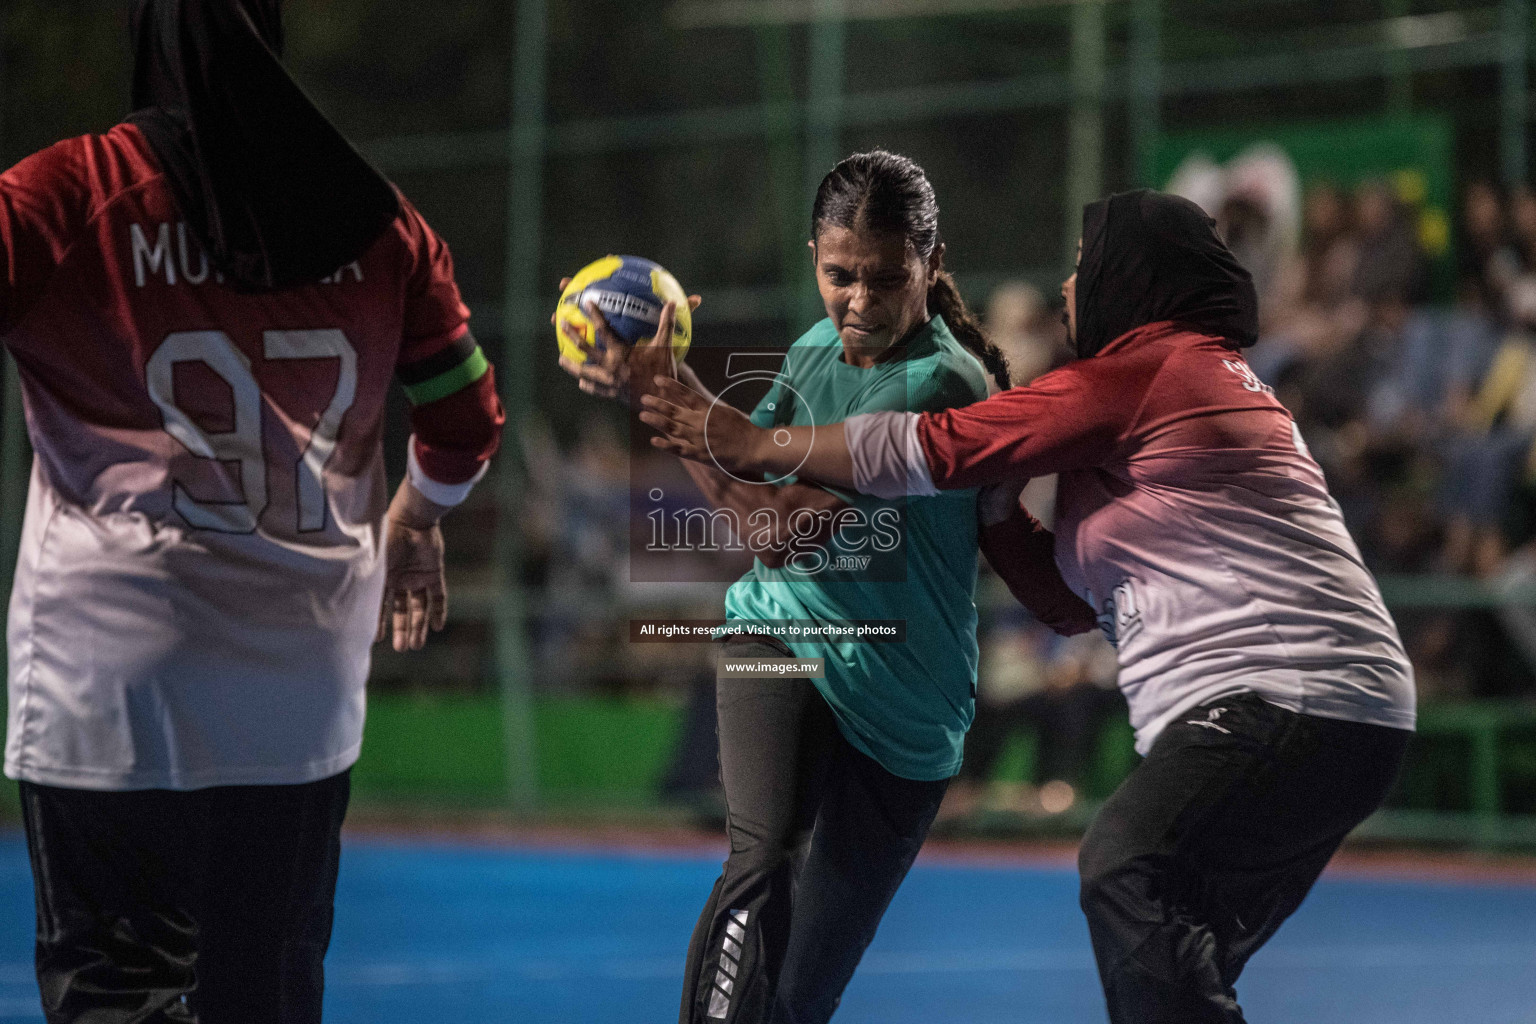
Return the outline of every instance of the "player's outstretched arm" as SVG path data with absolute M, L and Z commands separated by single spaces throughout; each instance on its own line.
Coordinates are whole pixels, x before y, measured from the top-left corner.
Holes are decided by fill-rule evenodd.
M 643 397 L 641 419 L 659 432 L 651 444 L 695 462 L 712 462 L 730 473 L 795 474 L 831 485 L 864 490 L 873 476 L 905 477 L 908 471 L 899 467 L 891 473 L 856 472 L 844 423 L 815 427 L 759 428 L 735 408 L 712 402 L 672 380 L 656 378 L 656 394 Z M 1094 610 L 1068 589 L 1053 560 L 1054 537 L 1019 504 L 1020 482 L 1009 482 L 985 489 L 978 510 L 980 547 L 1016 598 L 1041 621 L 1064 635 L 1086 631 L 1095 625 Z M 893 426 L 907 423 L 906 414 L 877 414 L 854 418 L 865 425 L 889 415 Z M 887 496 L 896 497 L 902 491 L 893 489 Z
M 971 488 L 1102 464 L 1133 425 L 1141 410 L 1148 380 L 1157 367 L 1091 365 L 1098 361 L 1083 360 L 1046 375 L 1027 386 L 1016 387 L 967 406 L 926 413 L 888 411 L 856 415 L 842 423 L 811 427 L 758 428 L 740 414 L 659 376 L 653 382 L 655 394 L 643 396 L 641 419 L 660 433 L 651 444 L 689 459 L 711 461 L 732 474 L 793 474 L 822 484 L 887 498 L 934 495 L 940 490 Z
M 759 428 L 743 413 L 668 378 L 657 376 L 652 383 L 655 393 L 642 396 L 640 419 L 659 432 L 651 441 L 653 446 L 693 461 L 712 463 L 727 473 L 739 475 L 760 474 L 770 478 L 792 475 L 828 486 L 855 489 L 853 464 L 842 423 L 814 426 Z

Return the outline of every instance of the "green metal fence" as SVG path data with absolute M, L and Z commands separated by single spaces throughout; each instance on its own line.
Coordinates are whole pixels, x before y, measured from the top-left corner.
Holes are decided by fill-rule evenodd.
M 548 290 L 541 280 L 543 167 L 552 156 L 705 144 L 749 136 L 798 145 L 800 160 L 784 147 L 773 149 L 777 189 L 790 219 L 806 208 L 818 180 L 841 155 L 845 133 L 851 128 L 992 112 L 1065 107 L 1069 138 L 1062 212 L 1062 251 L 1070 256 L 1080 206 L 1103 191 L 1107 104 L 1124 102 L 1135 167 L 1150 168 L 1159 144 L 1164 104 L 1178 97 L 1378 77 L 1394 81 L 1394 106 L 1410 107 L 1415 72 L 1482 66 L 1497 68 L 1500 82 L 1500 169 L 1506 182 L 1524 181 L 1527 167 L 1527 63 L 1531 14 L 1526 0 L 1500 0 L 1497 6 L 1413 16 L 1399 0 L 1387 0 L 1378 17 L 1355 26 L 1344 45 L 1316 35 L 1270 51 L 1170 60 L 1165 52 L 1167 10 L 1163 0 L 1038 2 L 857 2 L 853 0 L 685 0 L 666 9 L 680 33 L 722 25 L 754 34 L 763 55 L 784 54 L 789 33 L 805 34 L 808 57 L 804 99 L 766 75 L 759 103 L 742 107 L 710 107 L 645 115 L 550 122 L 546 102 L 549 0 L 518 0 L 512 81 L 512 121 L 507 131 L 379 139 L 366 148 L 390 171 L 452 170 L 505 160 L 509 173 L 505 284 L 501 312 L 508 409 L 522 411 L 531 405 L 523 383 L 534 379 Z M 844 88 L 850 23 L 897 18 L 942 19 L 1010 12 L 1020 18 L 1058 17 L 1066 9 L 1071 50 L 1066 72 L 851 93 Z M 524 598 L 505 583 L 516 576 L 518 468 L 510 459 L 500 468 L 496 598 L 490 603 L 496 628 L 497 662 L 509 727 L 513 803 L 527 808 L 537 801 L 532 732 L 527 725 L 531 686 L 521 619 Z M 733 304 L 788 317 L 817 307 L 801 253 L 787 251 L 779 282 L 733 298 Z M 1126 57 L 1112 63 L 1107 42 L 1111 17 L 1125 21 Z
M 748 140 L 762 144 L 784 251 L 776 275 L 711 292 L 699 319 L 704 323 L 802 320 L 818 308 L 796 232 L 818 179 L 851 142 L 879 130 L 990 115 L 1040 113 L 1064 118 L 1066 150 L 1048 185 L 1059 199 L 1057 246 L 1021 254 L 1013 264 L 961 275 L 961 286 L 974 292 L 1010 275 L 1046 280 L 1074 241 L 1081 202 L 1134 176 L 1112 170 L 1112 154 L 1126 153 L 1129 168 L 1150 168 L 1167 125 L 1213 99 L 1369 81 L 1384 84 L 1382 113 L 1420 111 L 1423 84 L 1462 70 L 1492 73 L 1497 81 L 1497 165 L 1505 183 L 1524 182 L 1528 170 L 1530 9 L 1527 0 L 1494 0 L 1475 6 L 1395 0 L 1312 5 L 1276 0 L 681 0 L 645 13 L 666 20 L 669 43 L 682 52 L 702 38 L 745 33 L 757 58 L 756 101 L 615 115 L 553 117 L 549 85 L 563 69 L 550 61 L 553 6 L 549 0 L 517 0 L 505 46 L 508 120 L 501 129 L 367 138 L 362 147 L 392 174 L 418 177 L 502 173 L 505 225 L 500 293 L 470 296 L 480 321 L 500 324 L 500 378 L 514 438 L 541 398 L 532 391 L 548 347 L 542 341 L 550 281 L 545 280 L 552 161 L 657 153 L 677 146 L 726 147 Z M 498 465 L 493 488 L 497 510 L 490 588 L 460 595 L 455 613 L 491 623 L 497 680 L 495 712 L 451 719 L 470 731 L 494 727 L 501 770 L 475 776 L 514 808 L 528 810 L 560 797 L 561 768 L 539 746 L 559 742 L 551 705 L 536 700 L 525 629 L 530 598 L 520 587 L 522 498 L 528 481 L 514 442 Z M 972 23 L 1054 32 L 1065 38 L 1064 60 L 983 78 L 910 83 L 851 76 L 861 41 L 892 25 L 919 42 L 949 25 Z M 1504 821 L 1488 774 L 1506 734 L 1524 727 L 1523 711 L 1426 715 L 1427 732 L 1443 729 L 1473 737 L 1475 803 L 1468 820 L 1391 818 L 1391 827 L 1407 835 L 1448 835 L 1473 823 L 1475 835 L 1490 843 L 1526 833 Z M 25 491 L 27 453 L 14 372 L 7 372 L 0 435 L 0 553 L 12 566 Z M 430 750 L 409 758 L 411 723 L 431 714 L 421 708 L 395 719 L 390 697 L 376 701 L 365 779 L 374 771 L 399 793 L 409 775 L 384 765 L 419 765 L 431 784 Z M 1529 601 L 1532 595 L 1487 595 L 1465 581 L 1401 581 L 1395 601 Z M 1327 26 L 1274 28 L 1262 47 L 1252 41 L 1287 10 L 1312 10 Z M 6 77 L 0 46 L 0 91 Z

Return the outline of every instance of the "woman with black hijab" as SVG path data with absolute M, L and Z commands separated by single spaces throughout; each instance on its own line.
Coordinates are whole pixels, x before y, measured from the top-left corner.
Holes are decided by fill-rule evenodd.
M 140 0 L 134 10 L 134 114 L 108 132 L 61 141 L 0 175 L 0 334 L 18 365 L 35 459 L 9 617 L 9 717 L 4 772 L 19 782 L 37 905 L 36 971 L 48 1022 L 318 1022 L 350 767 L 359 754 L 370 643 L 392 631 L 395 649 L 418 648 L 445 619 L 441 515 L 464 498 L 497 447 L 502 417 L 491 371 L 468 329 L 446 245 L 310 102 L 281 66 L 279 0 Z M 389 502 L 380 447 L 388 389 L 398 376 L 413 404 L 407 478 Z
M 1414 722 L 1413 678 L 1396 630 L 1291 417 L 1238 353 L 1257 333 L 1253 285 L 1197 206 L 1175 197 L 1139 190 L 1087 206 L 1079 267 L 1062 288 L 1077 359 L 1057 371 L 968 407 L 931 414 L 877 413 L 809 433 L 794 427 L 770 437 L 724 407 L 711 408 L 673 380 L 660 380 L 641 417 L 663 434 L 652 443 L 688 458 L 712 458 L 728 472 L 782 472 L 786 461 L 808 480 L 882 496 L 919 495 L 1059 473 L 1054 552 L 1064 579 L 1098 612 L 1101 627 L 1118 648 L 1120 676 L 1144 759 L 1103 807 L 1080 848 L 1081 895 L 1112 1020 L 1118 1024 L 1242 1022 L 1233 986 L 1247 960 L 1297 908 L 1345 835 L 1378 806 L 1395 777 Z M 1020 532 L 1037 528 L 1020 509 L 1011 521 Z
M 137 0 L 132 27 L 135 49 L 133 112 L 128 119 L 147 141 L 183 216 L 219 271 L 244 291 L 311 283 L 353 262 L 401 212 L 394 187 L 368 163 L 314 105 L 282 66 L 281 0 Z

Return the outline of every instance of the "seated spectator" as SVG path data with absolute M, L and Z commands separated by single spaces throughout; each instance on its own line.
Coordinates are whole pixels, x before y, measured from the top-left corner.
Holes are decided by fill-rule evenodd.
M 1382 182 L 1362 184 L 1354 199 L 1352 263 L 1342 297 L 1336 281 L 1317 282 L 1335 301 L 1331 307 L 1318 303 L 1295 318 L 1300 323 L 1310 318 L 1322 323 L 1279 372 L 1274 380 L 1324 467 L 1349 476 L 1373 439 L 1366 413 L 1381 382 L 1393 380 L 1381 403 L 1382 415 L 1392 420 L 1404 401 L 1391 396 L 1443 388 L 1443 354 L 1435 344 L 1440 335 L 1420 333 L 1418 348 L 1425 351 L 1421 359 L 1405 361 L 1403 349 L 1414 303 L 1421 300 L 1427 287 L 1427 261 L 1420 249 L 1409 213 Z M 1393 379 L 1406 372 L 1405 382 Z
M 1344 194 L 1332 184 L 1320 183 L 1307 192 L 1303 207 L 1303 246 L 1301 254 L 1301 278 L 1296 299 L 1298 304 L 1329 308 L 1337 305 L 1348 297 L 1348 285 L 1359 259 L 1359 247 Z
M 1295 260 L 1301 223 L 1299 178 L 1293 161 L 1283 149 L 1272 144 L 1260 143 L 1248 147 L 1228 164 L 1225 173 L 1225 194 L 1215 213 L 1218 231 L 1239 261 L 1252 275 L 1259 302 L 1261 331 L 1273 320 L 1277 305 L 1283 301 L 1282 280 L 1285 270 Z
M 1536 464 L 1536 336 L 1536 276 L 1524 276 L 1511 287 L 1509 302 L 1518 328 L 1505 338 L 1464 414 L 1460 431 L 1445 442 L 1441 493 L 1446 522 L 1445 569 L 1491 576 L 1501 568 L 1510 543 L 1504 527 L 1517 487 L 1532 477 Z
M 1310 188 L 1303 201 L 1302 242 L 1298 253 L 1280 270 L 1267 312 L 1261 323 L 1262 339 L 1247 355 L 1251 366 L 1262 380 L 1279 389 L 1298 382 L 1309 366 L 1339 350 L 1365 327 L 1365 305 L 1352 299 L 1350 288 L 1359 260 L 1359 245 L 1342 192 L 1325 182 Z M 1297 412 L 1302 395 L 1292 393 L 1288 406 Z
M 1502 321 L 1506 314 L 1504 295 L 1511 282 L 1522 268 L 1522 257 L 1511 243 L 1500 195 L 1496 187 L 1487 181 L 1478 181 L 1468 186 L 1462 204 L 1462 236 L 1458 259 L 1457 276 L 1458 304 L 1464 308 L 1472 309 L 1491 319 Z M 1531 219 L 1532 210 L 1527 212 L 1528 227 L 1536 230 L 1536 220 Z
M 1386 318 L 1390 324 L 1398 324 L 1409 303 L 1424 301 L 1428 291 L 1428 266 L 1418 243 L 1414 225 L 1403 205 L 1384 182 L 1370 180 L 1357 190 L 1354 201 L 1354 226 L 1359 238 L 1359 254 L 1351 284 L 1351 293 L 1371 305 L 1378 321 Z
M 1509 220 L 1511 229 L 1510 248 L 1518 271 L 1527 273 L 1536 272 L 1536 194 L 1528 185 L 1522 185 L 1515 190 L 1511 198 Z M 1503 282 L 1506 287 L 1510 280 L 1506 277 Z
M 1458 306 L 1447 309 L 1420 307 L 1408 314 L 1390 360 L 1371 393 L 1367 413 L 1370 426 L 1377 435 L 1397 435 L 1416 442 L 1431 439 L 1464 419 L 1473 391 L 1486 372 L 1499 342 L 1498 323 L 1481 307 L 1477 291 L 1467 291 Z

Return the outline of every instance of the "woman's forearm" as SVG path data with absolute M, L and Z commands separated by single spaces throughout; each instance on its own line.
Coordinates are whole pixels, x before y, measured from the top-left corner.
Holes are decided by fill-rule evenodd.
M 659 433 L 650 441 L 654 447 L 714 467 L 733 477 L 776 482 L 793 475 L 833 487 L 849 488 L 856 477 L 844 425 L 759 427 L 752 423 L 748 415 L 723 403 L 702 389 L 674 379 L 658 377 L 653 382 L 655 393 L 642 396 L 639 419 Z
M 989 563 L 1017 600 L 1041 622 L 1061 635 L 1072 635 L 1093 629 L 1097 624 L 1095 610 L 1066 586 L 1054 558 L 1054 536 L 1015 501 L 1009 518 L 997 522 L 980 524 L 978 535 L 979 546 Z
M 740 494 L 732 485 L 737 482 L 716 467 L 688 460 L 682 460 L 682 465 L 701 493 L 707 503 L 714 509 L 728 508 L 740 514 Z
M 756 428 L 732 441 L 733 464 L 773 479 L 792 475 L 830 487 L 853 490 L 887 499 L 937 494 L 922 451 L 915 438 L 916 413 L 883 412 L 855 416 L 848 421 L 820 426 Z
M 759 483 L 748 483 L 732 477 L 717 467 L 690 460 L 682 460 L 686 470 L 712 508 L 730 512 L 739 540 L 747 544 L 753 555 L 770 568 L 782 568 L 795 554 L 826 545 L 837 527 L 839 512 L 848 507 L 840 498 L 816 486 L 799 482 L 782 487 Z
M 770 481 L 793 475 L 831 487 L 849 489 L 884 498 L 934 495 L 940 491 L 983 486 L 1100 464 L 1111 457 L 1140 414 L 1149 372 L 1139 364 L 1098 366 L 1088 359 L 1048 374 L 1030 386 L 1014 388 L 968 406 L 927 413 L 883 411 L 852 416 L 847 422 L 821 426 L 757 427 L 747 415 L 670 379 L 657 378 L 657 394 L 644 397 L 641 420 L 658 431 L 655 447 L 741 475 L 761 474 Z
M 806 483 L 796 483 L 785 486 L 748 482 L 733 477 L 716 467 L 685 459 L 685 469 L 712 508 L 731 510 L 744 522 L 758 512 L 771 511 L 777 521 L 787 521 L 797 513 L 806 510 L 815 512 L 844 504 L 841 500 L 819 487 Z
M 771 480 L 791 475 L 831 487 L 852 488 L 854 483 L 853 464 L 842 422 L 820 426 L 783 427 L 762 429 L 754 440 L 748 464 Z

